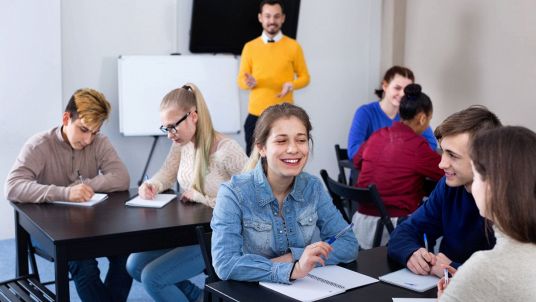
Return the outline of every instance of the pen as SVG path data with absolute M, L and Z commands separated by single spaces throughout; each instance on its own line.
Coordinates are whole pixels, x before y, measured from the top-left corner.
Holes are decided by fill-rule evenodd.
M 449 276 L 448 269 L 446 268 L 444 268 L 444 284 L 445 286 L 448 285 L 449 281 Z
M 344 228 L 338 233 L 334 236 L 330 237 L 327 241 L 328 244 L 331 244 L 337 239 L 343 235 L 349 230 L 353 227 L 353 223 L 350 224 Z
M 148 175 L 146 173 L 144 176 L 144 182 L 148 181 L 149 179 Z
M 79 170 L 77 170 L 77 172 L 79 179 L 82 184 L 84 184 L 83 178 Z
M 424 238 L 424 242 L 425 248 L 427 252 L 429 251 L 429 247 L 426 233 L 425 232 L 423 236 Z

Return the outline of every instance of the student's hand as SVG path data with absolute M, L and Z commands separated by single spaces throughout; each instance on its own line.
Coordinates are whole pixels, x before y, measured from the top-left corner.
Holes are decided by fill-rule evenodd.
M 444 270 L 444 268 L 449 266 L 452 261 L 445 255 L 442 253 L 440 253 L 436 255 L 436 262 L 432 267 L 430 275 L 431 274 L 436 275 L 436 276 L 441 278 L 444 274 L 443 268 Z
M 436 256 L 432 253 L 428 252 L 425 248 L 420 248 L 414 252 L 407 262 L 407 268 L 416 274 L 423 275 L 429 275 L 431 271 L 432 266 L 436 264 Z
M 145 182 L 139 187 L 138 192 L 139 196 L 143 199 L 148 200 L 153 200 L 156 196 L 158 194 L 156 186 L 152 184 Z
M 83 184 L 78 184 L 71 187 L 70 186 L 69 197 L 69 201 L 74 202 L 84 202 L 89 200 L 94 195 L 94 191 L 93 190 L 89 185 Z
M 281 92 L 277 95 L 278 98 L 282 98 L 291 91 L 293 90 L 293 84 L 291 82 L 287 82 L 283 84 Z
M 443 277 L 438 281 L 437 286 L 437 291 L 438 299 L 439 299 L 441 295 L 442 295 L 449 284 L 450 283 L 445 282 L 445 278 Z M 441 265 L 442 269 L 447 268 L 449 273 L 452 275 L 450 276 L 454 276 L 457 271 L 456 269 L 450 266 L 446 265 Z
M 315 243 L 308 245 L 304 250 L 299 260 L 295 265 L 294 269 L 291 276 L 291 279 L 297 279 L 305 277 L 312 269 L 316 267 L 317 263 L 321 264 L 322 266 L 326 264 L 324 260 L 328 258 L 329 254 L 333 249 L 333 247 L 327 243 L 322 241 L 320 241 Z
M 194 190 L 190 188 L 191 189 L 189 189 L 185 191 L 181 194 L 179 199 L 183 202 L 194 202 L 194 198 L 195 190 Z
M 255 87 L 257 84 L 256 80 L 252 75 L 248 73 L 244 73 L 245 78 L 245 82 L 247 86 L 251 89 Z

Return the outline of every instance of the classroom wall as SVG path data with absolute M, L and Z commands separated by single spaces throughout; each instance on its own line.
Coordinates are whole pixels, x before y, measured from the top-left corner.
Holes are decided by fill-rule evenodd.
M 0 0 L 0 140 L 2 145 L 0 149 L 0 194 L 2 201 L 0 205 L 0 239 L 14 237 L 14 230 L 13 209 L 4 198 L 4 185 L 6 177 L 12 166 L 24 142 L 35 133 L 54 126 L 61 122 L 61 60 L 60 27 L 60 0 L 30 0 L 20 1 Z
M 536 98 L 532 89 L 536 80 L 536 19 L 533 12 L 536 11 L 536 2 L 531 0 L 505 1 L 495 0 L 491 1 L 483 0 L 465 1 L 461 0 L 443 1 L 407 0 L 405 11 L 405 30 L 404 63 L 415 71 L 417 82 L 423 84 L 424 91 L 430 95 L 435 107 L 432 124 L 437 125 L 447 116 L 472 104 L 482 104 L 494 111 L 505 124 L 523 125 L 536 131 L 536 120 L 533 115 L 536 110 Z
M 336 168 L 333 144 L 340 143 L 346 145 L 348 129 L 355 108 L 370 99 L 378 78 L 381 4 L 373 0 L 341 0 L 329 5 L 319 0 L 301 1 L 298 31 L 298 39 L 303 48 L 311 75 L 311 83 L 307 88 L 295 92 L 296 103 L 304 107 L 311 116 L 314 129 L 315 147 L 314 154 L 307 168 L 311 173 L 317 174 L 321 168 L 326 168 L 334 175 Z M 157 2 L 122 0 L 109 1 L 103 0 L 62 1 L 63 90 L 64 100 L 79 86 L 91 86 L 103 91 L 115 108 L 117 107 L 117 76 L 116 59 L 119 54 L 166 54 L 174 52 L 188 54 L 188 35 L 192 1 L 161 0 Z M 152 141 L 151 137 L 123 137 L 118 130 L 118 114 L 117 108 L 103 130 L 111 139 L 128 168 L 132 178 L 131 186 L 135 186 L 142 172 Z M 169 147 L 169 142 L 163 138 L 157 146 L 148 174 L 152 174 L 160 167 Z M 241 92 L 241 124 L 247 113 L 247 92 Z M 244 146 L 243 134 L 231 136 Z

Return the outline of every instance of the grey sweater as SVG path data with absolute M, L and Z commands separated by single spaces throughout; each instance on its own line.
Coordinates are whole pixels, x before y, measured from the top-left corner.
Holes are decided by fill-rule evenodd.
M 439 301 L 480 301 L 484 302 L 497 301 L 536 301 L 536 244 L 521 243 L 507 236 L 495 228 L 495 233 L 497 240 L 496 246 L 492 250 L 475 252 L 459 269 Z
M 62 138 L 61 127 L 56 127 L 47 132 L 36 134 L 27 141 L 23 147 L 6 179 L 5 188 L 6 199 L 13 201 L 37 203 L 58 200 L 68 200 L 71 185 L 80 183 L 77 171 L 80 171 L 85 183 L 92 187 L 95 192 L 109 192 L 125 190 L 129 188 L 130 180 L 127 169 L 120 159 L 107 137 L 101 134 L 97 134 L 92 143 L 81 150 L 75 150 Z

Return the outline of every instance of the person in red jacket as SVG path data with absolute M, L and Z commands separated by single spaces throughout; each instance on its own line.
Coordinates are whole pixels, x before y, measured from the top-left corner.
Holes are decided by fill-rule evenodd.
M 417 84 L 410 84 L 403 89 L 405 94 L 400 103 L 400 122 L 393 122 L 392 126 L 378 130 L 363 144 L 353 159 L 354 164 L 360 172 L 356 187 L 366 187 L 371 184 L 375 184 L 390 216 L 395 227 L 399 217 L 406 217 L 415 211 L 425 195 L 424 186 L 425 177 L 437 181 L 445 174 L 438 166 L 441 157 L 436 151 L 431 149 L 426 140 L 421 135 L 428 127 L 433 114 L 433 107 L 430 98 L 421 91 L 421 86 Z M 371 248 L 379 214 L 378 210 L 372 205 L 365 204 L 359 206 L 352 219 L 355 233 L 361 248 L 366 249 Z M 388 240 L 388 232 L 384 229 L 381 244 L 385 245 Z

